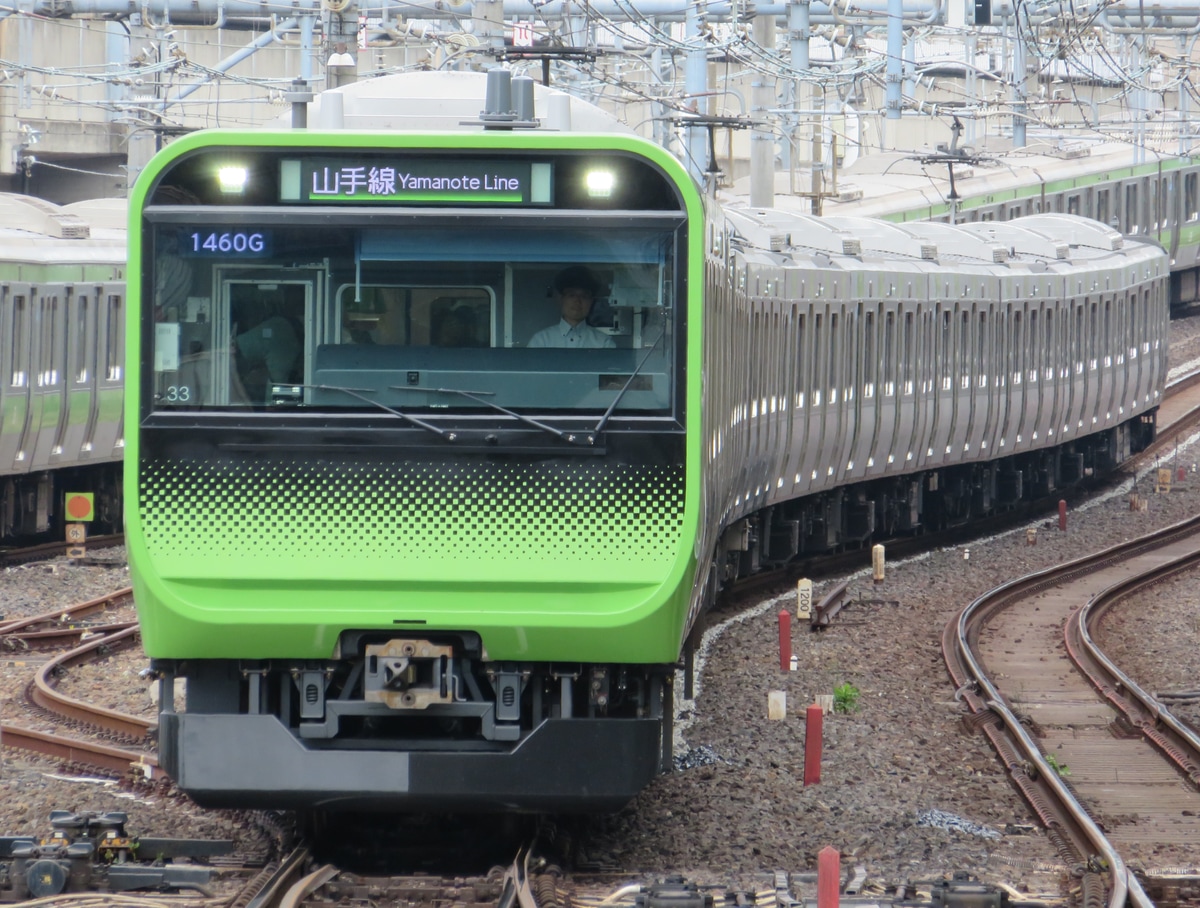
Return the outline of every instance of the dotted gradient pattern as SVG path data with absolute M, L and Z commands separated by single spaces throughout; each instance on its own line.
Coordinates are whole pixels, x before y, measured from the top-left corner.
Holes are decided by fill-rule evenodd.
M 683 523 L 684 466 L 647 466 L 603 463 L 591 460 L 531 464 L 378 462 L 273 458 L 268 462 L 248 458 L 220 460 L 144 460 L 140 468 L 139 509 L 147 549 L 152 556 L 198 558 L 249 556 L 273 559 L 328 557 L 376 558 L 579 559 L 667 564 L 677 555 Z

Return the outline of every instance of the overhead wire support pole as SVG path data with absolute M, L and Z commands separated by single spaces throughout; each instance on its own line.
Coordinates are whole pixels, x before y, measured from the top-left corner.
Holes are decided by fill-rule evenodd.
M 790 191 L 795 192 L 794 180 L 798 157 L 799 127 L 801 111 L 810 106 L 810 99 L 804 95 L 808 84 L 803 77 L 810 69 L 811 10 L 809 0 L 792 0 L 788 6 L 788 18 L 790 61 L 792 72 L 792 113 L 788 128 L 787 141 L 785 145 L 790 181 Z
M 688 45 L 685 74 L 685 94 L 698 116 L 703 117 L 708 113 L 707 93 L 708 89 L 707 58 L 707 48 L 705 39 L 701 32 L 701 0 L 693 0 L 687 5 L 685 37 Z M 704 127 L 697 125 L 687 125 L 687 166 L 689 171 L 700 184 L 704 185 L 708 151 L 707 133 Z
M 1012 144 L 1014 148 L 1024 147 L 1027 143 L 1026 132 L 1027 100 L 1027 59 L 1025 42 L 1022 35 L 1020 19 L 1023 6 L 1022 0 L 1015 0 L 1013 8 L 1013 111 Z
M 888 0 L 887 31 L 886 94 L 885 102 L 887 119 L 900 119 L 902 112 L 903 42 L 903 31 L 904 9 L 903 0 Z

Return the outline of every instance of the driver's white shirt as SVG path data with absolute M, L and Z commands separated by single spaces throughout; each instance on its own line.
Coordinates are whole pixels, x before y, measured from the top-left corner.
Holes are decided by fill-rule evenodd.
M 527 346 L 531 348 L 559 348 L 604 349 L 615 348 L 615 344 L 611 336 L 588 324 L 584 321 L 573 326 L 564 319 L 560 319 L 559 323 L 541 330 L 533 335 Z

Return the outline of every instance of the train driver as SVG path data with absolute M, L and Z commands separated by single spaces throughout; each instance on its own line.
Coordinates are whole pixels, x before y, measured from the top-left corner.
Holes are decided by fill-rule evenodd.
M 559 322 L 535 333 L 528 344 L 528 348 L 560 348 L 607 349 L 616 347 L 612 337 L 587 323 L 586 319 L 601 288 L 600 282 L 589 268 L 577 264 L 560 271 L 553 281 L 554 296 L 560 307 L 561 318 Z

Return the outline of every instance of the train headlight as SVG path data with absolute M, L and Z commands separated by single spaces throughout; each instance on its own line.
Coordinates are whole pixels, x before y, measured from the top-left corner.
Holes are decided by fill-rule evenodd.
M 245 167 L 237 166 L 224 166 L 218 170 L 218 181 L 221 192 L 229 194 L 239 194 L 244 192 L 248 177 L 248 172 Z
M 611 171 L 603 170 L 588 171 L 585 178 L 588 196 L 595 198 L 607 198 L 611 197 L 615 183 L 615 177 Z

